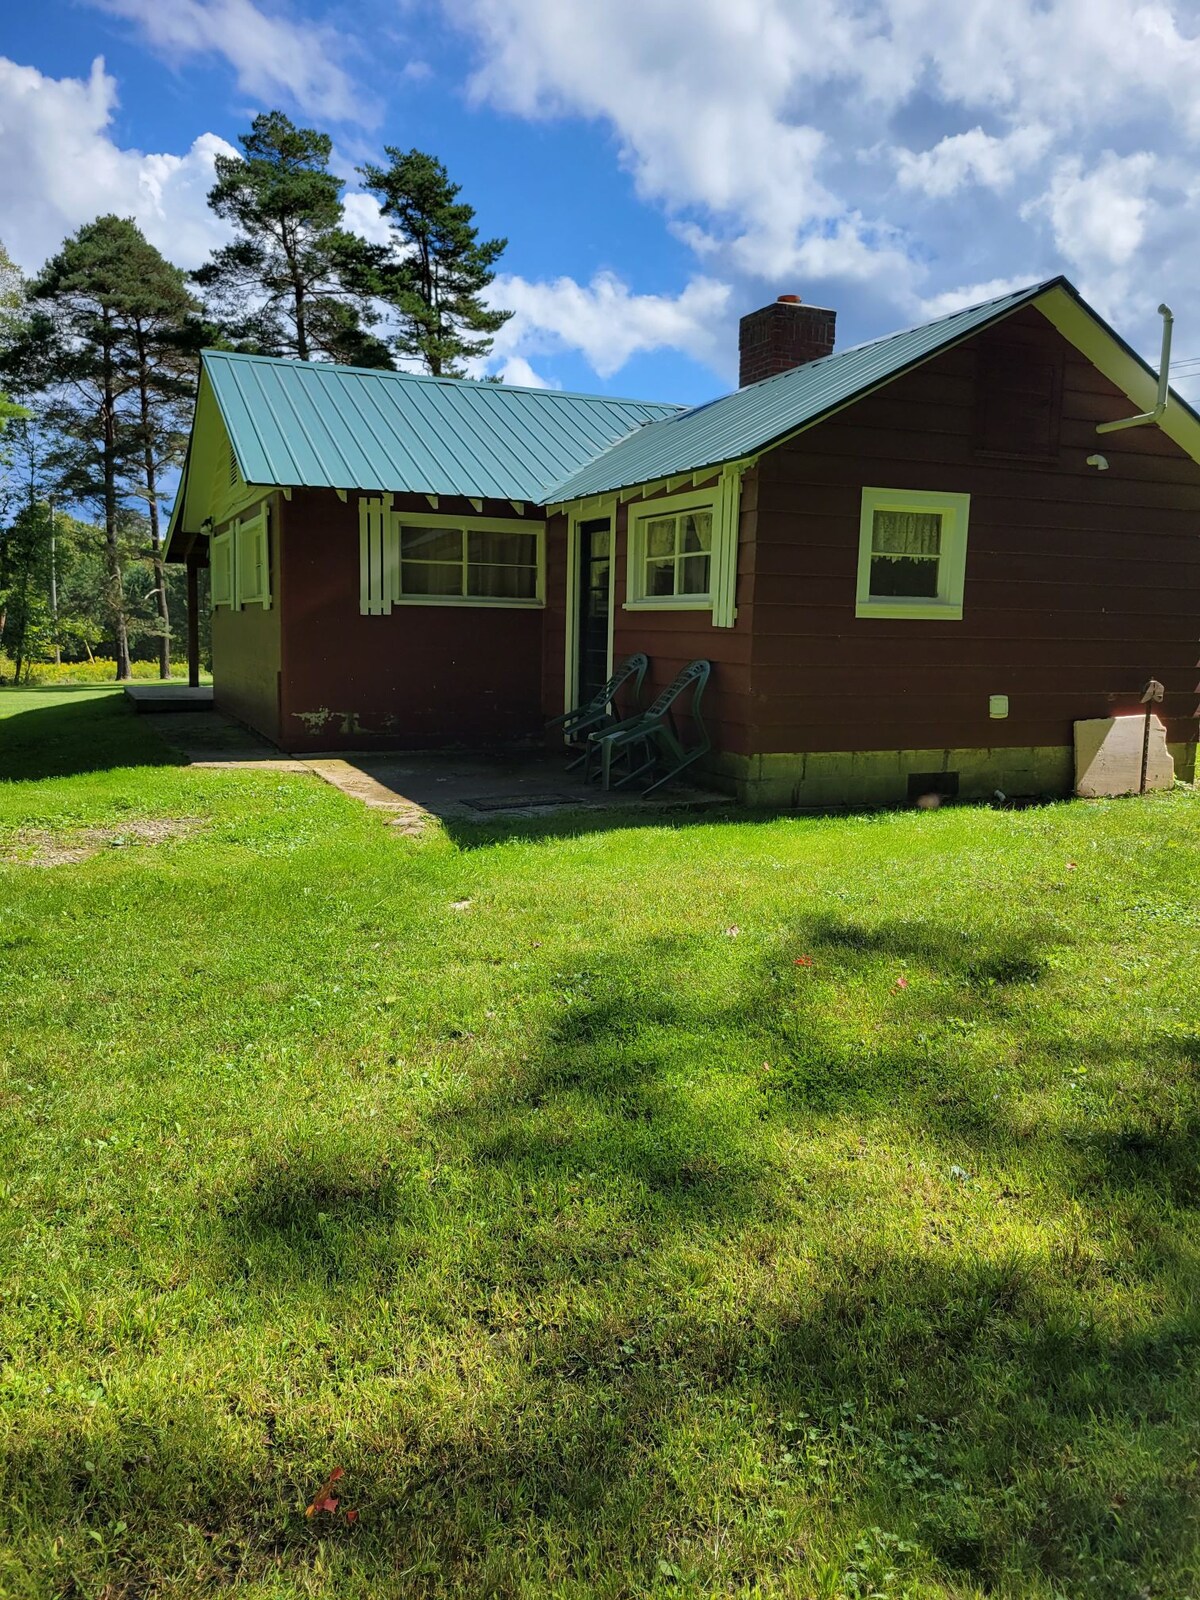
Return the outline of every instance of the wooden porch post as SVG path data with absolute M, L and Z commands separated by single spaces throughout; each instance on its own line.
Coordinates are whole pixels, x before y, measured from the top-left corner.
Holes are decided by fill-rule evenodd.
M 200 675 L 198 562 L 195 556 L 189 556 L 186 561 L 187 585 L 187 640 L 188 682 L 191 687 L 199 687 Z

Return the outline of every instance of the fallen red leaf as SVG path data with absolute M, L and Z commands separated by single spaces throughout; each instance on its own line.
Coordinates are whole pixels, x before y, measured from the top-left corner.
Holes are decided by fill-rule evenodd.
M 900 976 L 893 987 L 893 992 L 900 990 L 907 989 L 909 983 L 906 977 Z
M 335 1512 L 339 1503 L 337 1497 L 332 1495 L 332 1490 L 335 1484 L 345 1475 L 344 1470 L 339 1467 L 335 1467 L 317 1495 L 306 1509 L 305 1516 L 311 1518 L 317 1511 Z
M 346 1510 L 345 1517 L 347 1523 L 351 1524 L 357 1521 L 360 1513 L 355 1509 Z
M 794 965 L 802 967 L 813 967 L 813 959 L 811 956 L 803 955 L 794 959 Z

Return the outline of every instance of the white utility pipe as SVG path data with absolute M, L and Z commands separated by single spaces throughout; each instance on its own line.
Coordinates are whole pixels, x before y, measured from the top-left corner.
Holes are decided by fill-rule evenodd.
M 1102 434 L 1159 421 L 1167 407 L 1169 396 L 1168 382 L 1173 320 L 1173 312 L 1164 302 L 1157 309 L 1163 320 L 1163 330 L 1156 402 L 1151 411 L 1127 418 L 1098 425 L 1097 432 Z

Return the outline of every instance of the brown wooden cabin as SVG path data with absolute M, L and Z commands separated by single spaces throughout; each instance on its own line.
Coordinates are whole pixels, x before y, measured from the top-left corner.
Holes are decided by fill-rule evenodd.
M 210 566 L 215 704 L 291 751 L 499 745 L 544 738 L 544 722 L 593 691 L 625 654 L 647 652 L 654 691 L 696 656 L 714 664 L 705 714 L 715 745 L 706 776 L 750 803 L 890 803 L 930 787 L 966 797 L 1070 792 L 1074 722 L 1136 711 L 1148 677 L 1167 685 L 1161 710 L 1179 778 L 1194 775 L 1200 588 L 1200 418 L 1175 394 L 1157 421 L 1099 436 L 1096 427 L 1154 407 L 1156 375 L 1060 278 L 856 349 L 833 354 L 834 313 L 786 298 L 742 320 L 742 388 L 710 405 L 691 409 L 214 353 L 206 354 L 189 456 L 172 520 L 170 558 Z

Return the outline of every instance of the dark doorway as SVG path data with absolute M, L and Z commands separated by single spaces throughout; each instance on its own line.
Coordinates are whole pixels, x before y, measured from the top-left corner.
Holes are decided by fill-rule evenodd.
M 578 551 L 577 650 L 576 704 L 584 704 L 602 688 L 609 675 L 608 653 L 609 649 L 610 593 L 612 533 L 609 518 L 598 518 L 577 524 Z

